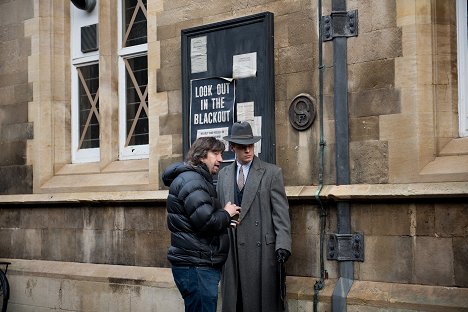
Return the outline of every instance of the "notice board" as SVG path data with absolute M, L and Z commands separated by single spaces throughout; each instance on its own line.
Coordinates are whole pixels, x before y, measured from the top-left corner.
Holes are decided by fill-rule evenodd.
M 261 135 L 263 139 L 255 145 L 255 151 L 258 157 L 271 163 L 276 163 L 275 134 L 274 81 L 274 47 L 273 14 L 269 12 L 262 13 L 182 30 L 181 34 L 182 62 L 183 151 L 185 155 L 193 142 L 200 136 L 213 136 L 221 139 L 226 136 L 233 123 L 237 121 L 248 121 L 253 127 L 254 135 Z M 234 152 L 227 150 L 223 154 L 224 166 L 234 161 Z

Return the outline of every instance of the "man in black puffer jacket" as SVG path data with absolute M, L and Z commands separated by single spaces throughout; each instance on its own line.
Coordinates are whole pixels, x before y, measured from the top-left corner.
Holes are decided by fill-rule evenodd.
M 165 185 L 170 187 L 167 202 L 167 221 L 168 227 L 171 232 L 171 245 L 168 251 L 168 259 L 171 263 L 173 276 L 177 286 L 184 300 L 185 311 L 216 311 L 219 284 L 222 266 L 226 260 L 229 249 L 229 241 L 227 230 L 231 223 L 231 218 L 239 214 L 239 207 L 229 202 L 223 209 L 218 200 L 212 176 L 216 174 L 222 161 L 222 153 L 225 148 L 224 143 L 212 137 L 198 138 L 193 144 L 188 152 L 186 162 L 173 164 L 164 171 L 162 178 Z

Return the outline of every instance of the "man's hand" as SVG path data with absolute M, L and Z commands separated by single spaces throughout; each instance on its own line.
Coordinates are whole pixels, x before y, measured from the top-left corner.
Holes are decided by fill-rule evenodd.
M 231 202 L 229 202 L 225 205 L 224 210 L 226 210 L 228 212 L 231 218 L 235 216 L 238 216 L 240 212 L 241 207 L 238 206 L 234 204 L 231 204 Z
M 291 253 L 288 250 L 280 248 L 277 250 L 276 251 L 276 256 L 277 262 L 281 263 L 285 263 L 288 259 Z

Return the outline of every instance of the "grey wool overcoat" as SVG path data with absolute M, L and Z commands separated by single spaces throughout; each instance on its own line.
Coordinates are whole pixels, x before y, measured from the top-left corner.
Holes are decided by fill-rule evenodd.
M 222 283 L 223 312 L 236 311 L 236 301 L 239 282 L 242 294 L 244 312 L 269 312 L 282 311 L 277 270 L 278 264 L 276 260 L 275 251 L 280 248 L 291 251 L 291 241 L 289 207 L 284 188 L 282 172 L 280 168 L 254 157 L 244 188 L 244 192 L 241 205 L 240 224 L 236 229 L 229 228 L 230 247 L 228 258 L 223 268 Z M 217 188 L 219 198 L 223 206 L 230 201 L 234 204 L 236 171 L 236 162 L 219 171 Z

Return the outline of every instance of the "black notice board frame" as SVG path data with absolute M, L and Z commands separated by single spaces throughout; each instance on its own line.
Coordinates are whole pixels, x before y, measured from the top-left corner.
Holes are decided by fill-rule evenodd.
M 273 13 L 269 12 L 262 13 L 181 30 L 181 37 L 182 93 L 183 151 L 185 156 L 191 144 L 190 139 L 191 123 L 191 81 L 199 79 L 222 78 L 232 78 L 233 55 L 257 52 L 257 71 L 255 77 L 235 79 L 235 103 L 254 101 L 254 116 L 261 116 L 261 152 L 257 155 L 262 159 L 271 163 L 276 163 L 275 112 L 274 51 L 274 28 Z M 207 71 L 191 73 L 191 38 L 207 37 Z M 222 157 L 229 160 L 222 165 L 232 163 L 231 152 L 226 152 Z M 235 114 L 233 122 L 237 121 Z

